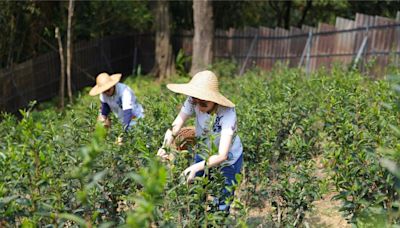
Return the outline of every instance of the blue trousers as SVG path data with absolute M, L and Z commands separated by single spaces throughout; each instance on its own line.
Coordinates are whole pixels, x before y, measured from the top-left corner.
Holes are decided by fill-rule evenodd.
M 217 205 L 218 203 L 218 209 L 222 211 L 226 211 L 229 212 L 229 205 L 226 204 L 225 199 L 231 196 L 233 196 L 234 192 L 230 192 L 225 186 L 232 186 L 232 185 L 237 183 L 237 181 L 235 177 L 236 174 L 239 174 L 242 166 L 243 160 L 243 153 L 234 164 L 221 168 L 222 173 L 225 178 L 225 185 L 223 189 L 221 191 L 221 197 L 216 199 L 215 198 Z M 195 156 L 195 163 L 197 163 L 203 161 L 203 157 L 202 159 L 197 153 Z M 196 173 L 196 176 L 204 176 L 204 171 L 200 171 Z

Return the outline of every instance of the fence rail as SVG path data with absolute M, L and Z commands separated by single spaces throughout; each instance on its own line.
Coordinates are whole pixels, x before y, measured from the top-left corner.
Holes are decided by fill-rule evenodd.
M 73 48 L 72 79 L 72 89 L 76 91 L 88 85 L 93 85 L 97 74 L 104 71 L 109 72 L 121 72 L 125 76 L 131 74 L 136 65 L 142 63 L 139 59 L 149 59 L 142 66 L 146 72 L 152 65 L 153 54 L 152 47 L 154 46 L 151 34 L 141 34 L 139 35 L 134 35 L 114 37 L 109 37 L 97 40 L 80 42 L 75 44 Z M 41 101 L 51 99 L 59 94 L 60 76 L 60 62 L 58 53 L 53 51 L 16 65 L 11 68 L 0 70 L 0 111 L 15 112 L 22 107 L 26 107 L 31 100 Z M 134 54 L 138 46 L 147 47 L 137 55 Z
M 371 71 L 371 76 L 380 77 L 385 74 L 385 68 L 390 62 L 399 66 L 400 52 L 400 11 L 396 19 L 392 19 L 376 16 L 357 14 L 354 20 L 337 17 L 335 25 L 320 23 L 317 28 L 306 26 L 299 28 L 292 27 L 288 30 L 280 28 L 250 28 L 223 30 L 216 30 L 214 45 L 214 57 L 220 59 L 233 59 L 244 68 L 255 66 L 268 70 L 272 68 L 277 62 L 285 62 L 289 67 L 305 66 L 307 70 L 311 71 L 323 66 L 329 68 L 336 62 L 347 64 L 358 64 L 363 71 L 367 62 L 372 60 L 376 63 Z M 192 32 L 186 31 L 180 38 L 185 54 L 190 56 L 192 52 L 191 43 Z
M 214 58 L 235 60 L 240 67 L 240 75 L 249 67 L 254 66 L 269 70 L 278 62 L 282 62 L 291 67 L 305 67 L 307 72 L 323 67 L 330 68 L 334 62 L 360 67 L 362 70 L 368 61 L 374 60 L 375 64 L 371 72 L 377 78 L 385 73 L 385 67 L 391 62 L 399 67 L 400 59 L 400 11 L 396 19 L 392 19 L 376 16 L 357 14 L 354 20 L 337 17 L 335 25 L 321 23 L 316 27 L 304 26 L 300 28 L 292 27 L 288 30 L 280 28 L 268 28 L 264 27 L 222 30 L 216 30 L 214 38 Z M 74 45 L 72 69 L 72 82 L 74 91 L 86 86 L 94 84 L 95 76 L 102 71 L 113 72 L 120 72 L 124 75 L 130 75 L 139 64 L 143 72 L 149 72 L 154 63 L 154 34 L 136 34 L 127 36 L 109 37 L 98 40 L 79 42 Z M 20 108 L 26 106 L 30 100 L 42 101 L 57 96 L 59 92 L 60 64 L 57 52 L 53 51 L 9 68 L 0 70 L 0 111 L 15 112 Z M 193 31 L 182 31 L 172 37 L 173 47 L 175 53 L 182 49 L 186 55 L 191 56 Z

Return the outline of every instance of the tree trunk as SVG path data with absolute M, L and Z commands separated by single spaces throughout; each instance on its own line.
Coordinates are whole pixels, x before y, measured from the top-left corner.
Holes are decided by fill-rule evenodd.
M 71 48 L 72 50 L 71 44 L 72 30 L 72 19 L 74 12 L 74 4 L 73 0 L 69 0 L 68 14 L 68 18 L 67 37 L 67 67 L 66 69 L 67 79 L 68 95 L 70 103 L 72 103 L 72 94 L 71 75 L 71 67 L 72 55 Z
M 212 63 L 213 53 L 214 26 L 213 15 L 212 0 L 194 0 L 193 3 L 194 25 L 193 51 L 192 58 L 192 63 L 190 73 L 192 76 L 198 72 L 204 70 Z
M 172 50 L 171 37 L 171 23 L 172 17 L 169 8 L 169 1 L 165 0 L 157 0 L 154 11 L 155 19 L 155 29 L 156 33 L 155 50 L 155 64 L 152 70 L 152 74 L 156 76 L 160 80 L 162 80 L 169 77 L 175 73 L 175 65 L 174 56 Z
M 287 29 L 291 28 L 290 27 L 290 15 L 292 4 L 292 0 L 289 0 L 285 2 L 286 4 L 285 3 L 286 7 L 285 16 L 285 20 L 284 24 L 285 23 L 284 27 Z
M 55 32 L 55 36 L 58 42 L 59 49 L 60 63 L 61 74 L 60 85 L 60 105 L 62 109 L 64 109 L 65 101 L 64 96 L 65 98 L 65 67 L 64 56 L 64 52 L 60 34 L 59 29 L 60 28 L 56 27 Z
M 302 16 L 298 24 L 297 25 L 300 29 L 301 27 L 302 26 L 304 22 L 308 11 L 311 9 L 312 5 L 312 0 L 307 0 L 306 7 L 305 5 L 304 9 L 302 13 Z
M 282 27 L 282 22 L 283 18 L 282 14 L 283 14 L 281 11 L 279 2 L 271 0 L 269 1 L 268 2 L 268 3 L 271 8 L 274 12 L 276 16 L 275 15 L 276 21 L 276 25 L 274 26 L 278 27 Z

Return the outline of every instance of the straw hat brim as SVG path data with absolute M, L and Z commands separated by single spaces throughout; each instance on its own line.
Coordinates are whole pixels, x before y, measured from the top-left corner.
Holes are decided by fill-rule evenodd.
M 95 96 L 100 94 L 106 91 L 119 82 L 122 76 L 122 74 L 114 74 L 110 76 L 110 80 L 106 83 L 101 86 L 97 85 L 97 84 L 90 90 L 89 95 L 91 96 Z
M 200 89 L 197 87 L 189 83 L 185 83 L 187 84 L 167 84 L 167 88 L 172 91 L 176 93 L 178 93 L 197 98 L 202 100 L 211 101 L 220 105 L 227 107 L 235 107 L 235 104 L 221 94 L 221 93 L 209 90 Z

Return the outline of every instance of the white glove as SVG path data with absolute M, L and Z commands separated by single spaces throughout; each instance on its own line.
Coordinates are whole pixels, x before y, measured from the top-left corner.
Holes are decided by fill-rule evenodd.
M 122 136 L 118 136 L 116 140 L 116 144 L 119 145 L 123 145 L 123 137 Z
M 189 167 L 184 170 L 182 174 L 187 178 L 187 180 L 186 178 L 188 184 L 193 183 L 197 171 L 196 171 L 194 166 L 193 165 Z
M 169 129 L 168 129 L 165 134 L 162 147 L 166 147 L 170 146 L 174 139 L 174 137 L 171 130 Z
M 166 149 L 160 148 L 157 153 L 157 156 L 161 157 L 163 160 L 167 160 L 169 157 L 169 156 L 165 150 Z
M 160 148 L 157 153 L 157 157 L 158 155 L 162 160 L 163 161 L 168 161 L 166 160 L 173 161 L 175 160 L 175 157 L 173 153 L 169 153 L 169 155 L 164 148 Z

